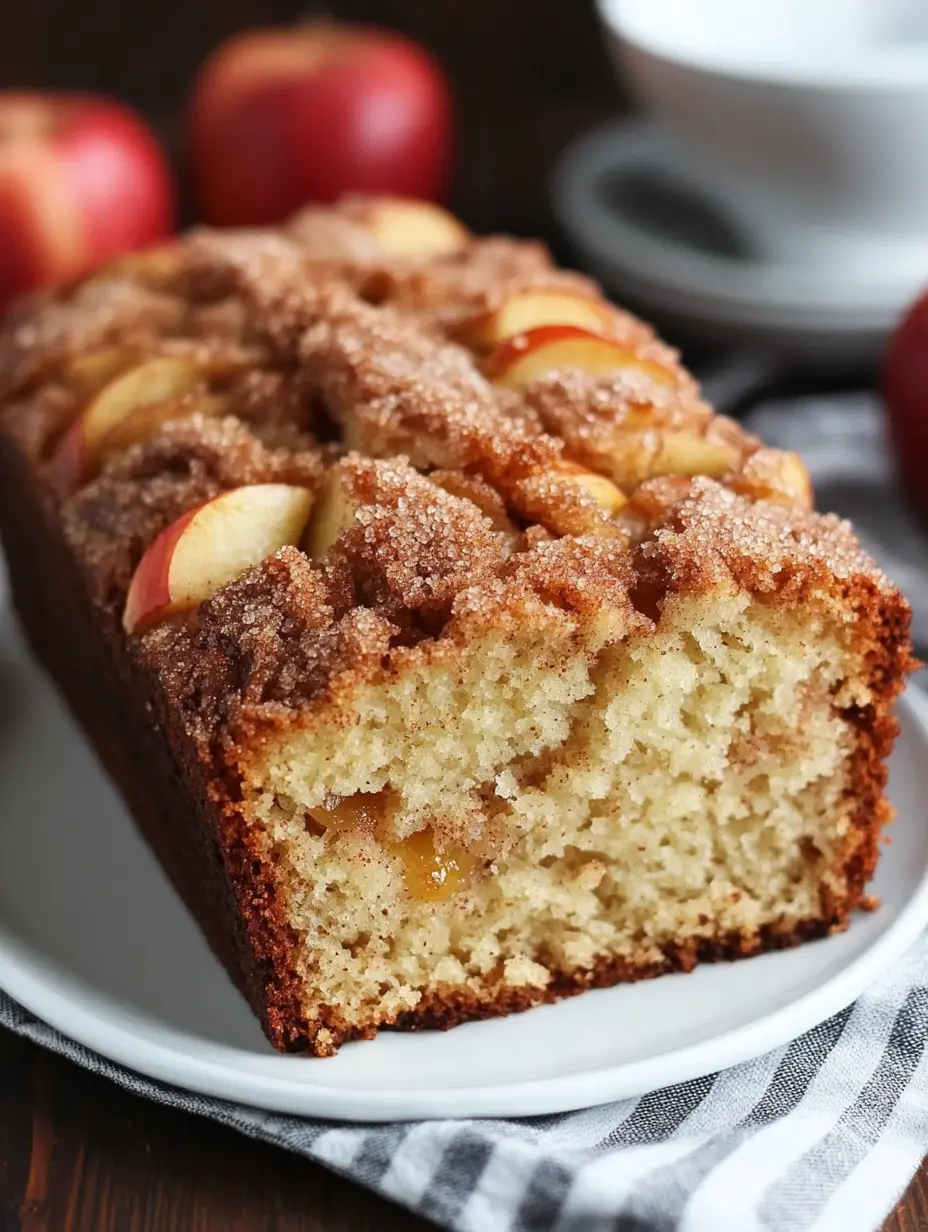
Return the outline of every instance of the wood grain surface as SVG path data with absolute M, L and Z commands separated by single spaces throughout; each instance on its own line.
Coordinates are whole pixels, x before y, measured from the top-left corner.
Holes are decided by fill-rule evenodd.
M 7 1032 L 0 1032 L 0 1232 L 417 1232 L 433 1226 L 303 1159 L 248 1139 L 231 1130 L 126 1093 L 104 1078 L 94 1075 Z M 884 1232 L 924 1232 L 928 1227 L 928 1173 L 923 1167 L 884 1228 Z
M 5 1032 L 0 1035 L 0 1232 L 324 1232 L 415 1232 L 430 1225 L 306 1161 L 192 1116 L 157 1106 Z

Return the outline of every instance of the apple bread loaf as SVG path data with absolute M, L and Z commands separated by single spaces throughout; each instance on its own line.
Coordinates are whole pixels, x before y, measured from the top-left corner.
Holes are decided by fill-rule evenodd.
M 883 794 L 895 725 L 890 708 L 910 667 L 907 605 L 837 518 L 813 512 L 808 477 L 798 457 L 769 448 L 702 402 L 695 382 L 646 325 L 605 301 L 587 278 L 555 269 L 540 244 L 474 237 L 436 207 L 354 198 L 271 231 L 194 234 L 22 306 L 0 340 L 0 517 L 18 609 L 33 645 L 91 735 L 150 843 L 277 1047 L 323 1055 L 383 1027 L 449 1026 L 601 986 L 798 943 L 845 927 L 865 896 L 890 808 Z

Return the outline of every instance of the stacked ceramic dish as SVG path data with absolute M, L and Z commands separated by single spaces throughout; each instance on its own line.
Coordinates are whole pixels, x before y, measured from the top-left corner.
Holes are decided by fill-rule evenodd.
M 736 0 L 599 0 L 599 11 L 618 70 L 643 105 L 646 118 L 600 128 L 568 150 L 556 176 L 553 195 L 562 224 L 588 266 L 657 313 L 742 341 L 760 342 L 786 353 L 835 362 L 876 350 L 904 304 L 928 281 L 928 166 L 915 148 L 928 123 L 928 8 L 916 0 L 754 0 L 747 15 Z

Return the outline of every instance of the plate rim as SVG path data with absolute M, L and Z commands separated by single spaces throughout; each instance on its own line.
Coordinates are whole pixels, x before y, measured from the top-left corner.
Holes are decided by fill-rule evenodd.
M 199 1038 L 174 1027 L 157 1026 L 164 1040 L 149 1037 L 138 1025 L 159 1020 L 133 1010 L 128 1018 L 118 999 L 99 992 L 0 923 L 0 987 L 31 1013 L 69 1039 L 115 1063 L 147 1077 L 187 1091 L 275 1113 L 366 1123 L 439 1118 L 541 1115 L 575 1111 L 631 1097 L 708 1074 L 754 1058 L 784 1044 L 850 1004 L 896 958 L 912 944 L 928 923 L 928 860 L 913 890 L 904 902 L 896 919 L 869 945 L 818 986 L 758 1018 L 696 1042 L 673 1047 L 644 1058 L 575 1073 L 469 1087 L 372 1089 L 324 1086 L 289 1078 L 285 1067 L 296 1064 L 325 1064 L 316 1058 L 281 1056 L 281 1076 L 252 1072 L 234 1065 L 236 1055 L 252 1052 Z M 928 700 L 911 684 L 896 705 L 910 717 L 923 745 L 928 747 Z M 204 1047 L 219 1054 L 216 1059 L 199 1055 Z

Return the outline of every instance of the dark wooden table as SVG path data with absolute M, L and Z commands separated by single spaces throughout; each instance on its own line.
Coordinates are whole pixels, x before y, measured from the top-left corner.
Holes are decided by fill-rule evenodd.
M 298 1157 L 249 1140 L 228 1129 L 125 1093 L 111 1083 L 6 1032 L 0 1032 L 0 1232 L 400 1232 L 412 1232 L 432 1226 Z M 924 1165 L 882 1232 L 922 1232 L 928 1228 L 928 1170 Z
M 0 1032 L 0 1232 L 369 1232 L 414 1232 L 431 1226 L 307 1161 L 190 1115 L 165 1108 L 126 1093 L 109 1082 L 6 1032 Z

